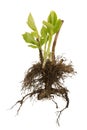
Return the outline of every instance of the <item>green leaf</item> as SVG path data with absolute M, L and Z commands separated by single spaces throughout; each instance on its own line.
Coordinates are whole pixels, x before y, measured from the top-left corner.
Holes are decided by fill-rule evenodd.
M 38 38 L 38 34 L 37 31 L 33 31 L 35 32 L 31 32 L 31 35 L 36 38 Z
M 54 27 L 52 24 L 45 21 L 43 21 L 43 24 L 47 26 L 47 28 L 51 29 L 55 28 Z
M 41 31 L 41 36 L 44 37 L 47 35 L 47 28 L 44 26 L 42 26 Z
M 40 48 L 38 46 L 32 45 L 28 45 L 28 47 L 35 48 Z
M 55 33 L 59 31 L 62 25 L 63 21 L 64 20 L 58 19 L 54 27 L 54 33 Z
M 31 33 L 25 32 L 27 33 L 25 33 L 22 35 L 24 40 L 28 43 L 32 43 L 33 44 L 38 45 L 38 43 L 34 38 Z
M 41 36 L 40 41 L 40 46 L 42 46 L 45 42 L 45 38 L 42 38 Z
M 48 22 L 52 24 L 52 25 L 56 25 L 55 24 L 57 20 L 57 16 L 55 12 L 53 11 L 51 11 L 48 17 Z
M 37 31 L 37 30 L 33 17 L 31 13 L 30 13 L 28 17 L 28 19 L 27 23 L 30 28 L 35 31 Z
M 47 28 L 44 26 L 42 26 L 41 30 L 40 34 L 41 32 L 40 42 L 41 47 L 46 41 L 47 33 Z
M 54 26 L 52 24 L 45 21 L 43 21 L 43 24 L 47 27 L 47 31 L 52 35 L 53 34 Z
M 44 45 L 45 43 L 46 45 L 49 39 L 48 38 L 49 36 L 48 35 L 45 37 L 40 37 L 40 46 Z
M 40 34 L 41 32 L 40 43 L 41 46 L 44 44 L 48 41 L 48 32 L 46 27 L 44 26 L 42 26 L 41 30 Z

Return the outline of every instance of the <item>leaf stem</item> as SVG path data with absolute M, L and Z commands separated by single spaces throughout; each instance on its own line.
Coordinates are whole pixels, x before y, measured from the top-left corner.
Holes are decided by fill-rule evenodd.
M 39 45 L 39 49 L 38 47 L 39 52 L 39 56 L 41 64 L 43 65 L 43 58 L 42 49 L 40 45 L 39 36 L 39 34 L 37 39 L 36 39 Z
M 46 47 L 47 43 L 45 43 L 44 48 L 44 61 L 46 61 L 46 55 L 47 51 L 46 53 Z
M 51 34 L 49 37 L 49 41 L 47 51 L 47 56 L 50 60 L 50 49 L 52 38 Z
M 59 32 L 60 30 L 55 34 L 54 42 L 53 40 L 52 52 L 52 62 L 55 63 L 55 49 L 58 37 Z M 62 19 L 62 25 L 64 21 Z
M 49 37 L 48 46 L 49 47 L 46 47 L 47 43 L 45 43 L 44 47 L 44 51 L 43 64 L 43 68 L 44 68 L 47 58 L 50 59 L 50 49 L 52 38 L 51 34 Z
M 43 64 L 43 58 L 42 49 L 40 47 L 39 51 L 39 55 L 42 66 Z
M 58 33 L 60 32 L 57 32 L 54 39 L 52 49 L 52 61 L 54 64 L 55 60 L 55 48 L 58 36 Z

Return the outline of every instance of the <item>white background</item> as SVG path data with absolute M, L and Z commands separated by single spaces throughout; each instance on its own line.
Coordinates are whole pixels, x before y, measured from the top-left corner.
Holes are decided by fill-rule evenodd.
M 56 130 L 59 129 L 61 130 L 80 129 L 87 130 L 87 55 L 87 16 L 87 5 L 86 0 L 2 0 L 0 3 L 0 130 L 36 130 L 52 129 Z M 51 101 L 41 102 L 36 102 L 32 103 L 31 101 L 27 100 L 20 111 L 19 116 L 15 116 L 17 108 L 17 106 L 11 111 L 8 110 L 15 102 L 21 98 L 20 89 L 21 89 L 21 85 L 20 81 L 24 78 L 24 72 L 36 61 L 38 61 L 38 51 L 27 47 L 27 46 L 22 38 L 21 34 L 22 34 L 26 31 L 28 31 L 28 27 L 26 23 L 27 18 L 29 13 L 31 12 L 36 22 L 38 28 L 40 29 L 42 20 L 47 18 L 48 15 L 51 10 L 55 10 L 60 18 L 64 20 L 64 23 L 60 32 L 60 33 L 56 49 L 56 55 L 62 55 L 62 54 L 72 61 L 76 71 L 77 71 L 77 75 L 72 78 L 67 79 L 65 84 L 70 91 L 69 96 L 70 100 L 70 104 L 68 109 L 63 112 L 60 119 L 60 128 L 56 124 L 56 113 L 55 105 Z

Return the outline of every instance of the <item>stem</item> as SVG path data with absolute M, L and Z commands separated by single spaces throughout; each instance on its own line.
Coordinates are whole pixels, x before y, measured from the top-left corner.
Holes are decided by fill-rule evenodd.
M 39 49 L 39 56 L 41 64 L 43 65 L 43 56 L 41 46 L 40 47 L 39 35 L 38 36 L 37 40 L 40 48 Z
M 39 50 L 39 55 L 42 66 L 43 64 L 43 56 L 41 48 Z
M 48 48 L 46 47 L 47 43 L 45 43 L 44 49 L 44 53 L 43 64 L 43 68 L 44 68 L 47 58 L 51 59 L 50 58 L 50 49 L 52 38 L 51 34 L 49 37 Z
M 52 38 L 52 36 L 49 36 L 49 41 L 47 51 L 47 56 L 50 60 L 50 49 Z
M 55 49 L 57 41 L 58 36 L 60 29 L 59 30 L 56 34 L 53 42 L 52 51 L 52 61 L 54 64 L 55 60 Z M 63 24 L 64 21 L 62 19 L 62 24 Z M 61 26 L 62 26 L 62 25 L 61 25 Z
M 55 49 L 58 36 L 59 31 L 58 31 L 55 36 L 52 48 L 52 61 L 54 64 L 55 60 Z
M 47 54 L 46 49 L 46 47 L 47 43 L 45 43 L 44 48 L 44 64 L 46 60 L 46 54 L 47 56 L 46 52 Z

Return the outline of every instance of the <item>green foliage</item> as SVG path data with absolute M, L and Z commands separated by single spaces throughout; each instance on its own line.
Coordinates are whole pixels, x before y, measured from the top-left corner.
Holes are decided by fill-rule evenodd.
M 35 31 L 37 31 L 37 30 L 33 17 L 31 13 L 30 13 L 28 17 L 28 19 L 27 23 L 30 28 Z
M 38 46 L 34 45 L 27 45 L 30 47 L 36 49 L 34 48 L 38 48 Z
M 46 27 L 44 26 L 42 26 L 40 33 L 41 34 L 40 41 L 41 46 L 46 43 L 47 43 L 48 39 L 49 35 L 48 37 L 48 32 Z
M 31 32 L 31 33 L 34 38 L 38 38 L 38 34 L 37 31 L 35 31 Z
M 28 43 L 32 43 L 33 44 L 38 45 L 38 42 L 35 40 L 33 35 L 31 34 L 33 33 L 29 33 L 27 32 L 23 34 L 23 36 L 24 40 Z
M 46 37 L 47 33 L 47 28 L 44 26 L 42 26 L 41 31 L 41 35 L 42 37 Z
M 55 26 L 54 27 L 54 33 L 57 33 L 60 29 L 62 25 L 63 21 L 64 20 L 58 19 L 56 22 Z
M 47 22 L 45 21 L 43 21 L 43 23 L 47 28 L 48 33 L 50 33 L 50 35 L 53 35 L 59 31 L 62 24 L 62 20 L 57 18 L 57 16 L 55 12 L 53 11 L 51 11 L 48 17 Z
M 57 20 L 57 16 L 55 12 L 53 11 L 51 11 L 48 17 L 48 22 L 52 24 L 53 25 L 55 25 Z
M 23 35 L 22 34 L 23 38 L 28 45 L 29 47 L 33 48 L 37 48 L 42 50 L 43 49 L 43 57 L 45 61 L 47 58 L 50 58 L 51 52 L 50 53 L 50 48 L 53 36 L 55 34 L 58 32 L 59 32 L 60 29 L 63 22 L 62 20 L 58 18 L 56 13 L 53 11 L 51 11 L 47 19 L 47 21 L 44 21 L 42 22 L 43 24 L 40 31 L 40 35 L 38 32 L 37 28 L 35 24 L 34 19 L 31 13 L 29 14 L 28 18 L 27 23 L 30 29 L 32 30 L 31 33 L 27 32 L 26 31 Z M 42 48 L 44 47 L 44 49 Z
M 44 21 L 43 20 L 43 24 L 47 27 L 47 32 L 51 35 L 55 34 L 54 33 L 54 27 L 51 23 Z

